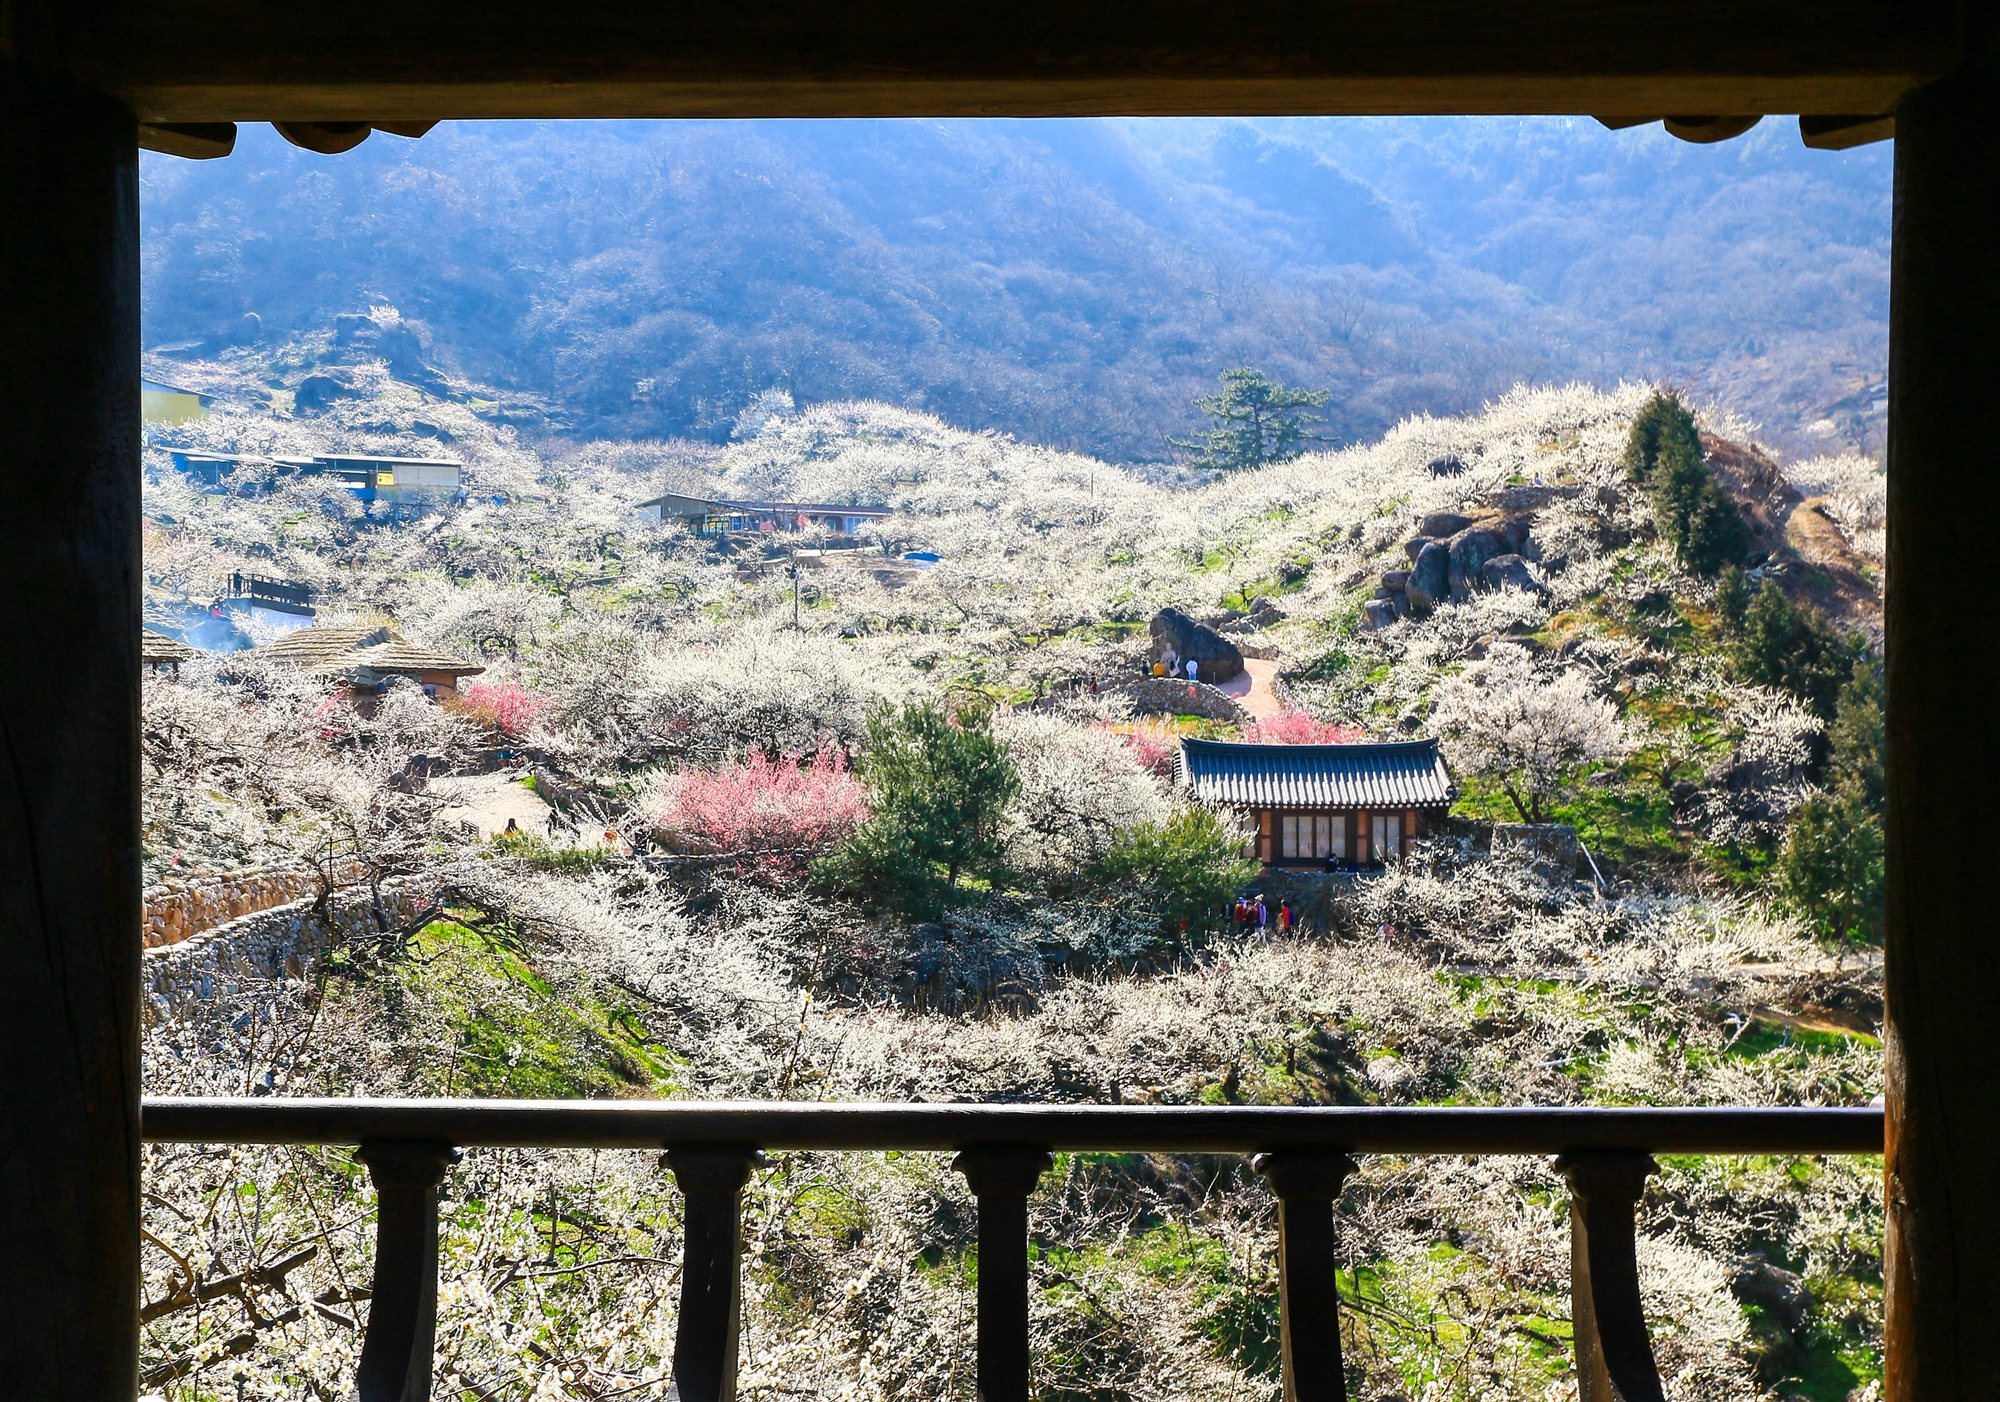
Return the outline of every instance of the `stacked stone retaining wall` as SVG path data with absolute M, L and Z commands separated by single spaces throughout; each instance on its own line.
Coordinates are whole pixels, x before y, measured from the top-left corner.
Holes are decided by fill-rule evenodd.
M 144 944 L 148 949 L 177 944 L 227 922 L 318 894 L 320 877 L 312 870 L 277 868 L 221 873 L 203 872 L 169 880 L 144 890 Z
M 317 959 L 339 942 L 374 930 L 373 904 L 366 888 L 349 888 L 333 896 L 330 920 L 316 909 L 316 895 L 235 918 L 173 944 L 145 950 L 142 963 L 143 1017 L 147 1023 L 185 1013 L 191 1004 L 231 997 L 253 981 L 308 977 Z M 395 923 L 409 919 L 419 898 L 407 882 L 391 881 L 382 886 L 383 912 Z
M 1232 696 L 1215 686 L 1161 677 L 1145 679 L 1110 688 L 1131 696 L 1137 712 L 1158 714 L 1191 715 L 1236 724 L 1242 724 L 1248 717 Z

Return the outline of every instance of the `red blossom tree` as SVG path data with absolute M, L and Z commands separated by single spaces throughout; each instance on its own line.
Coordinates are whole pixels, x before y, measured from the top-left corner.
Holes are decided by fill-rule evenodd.
M 458 690 L 458 706 L 469 717 L 510 740 L 522 739 L 531 722 L 548 707 L 547 701 L 513 680 L 505 678 L 483 683 L 475 682 L 467 683 Z
M 840 754 L 829 749 L 807 764 L 790 757 L 774 762 L 759 754 L 744 763 L 712 770 L 689 769 L 669 775 L 661 782 L 654 823 L 664 844 L 690 852 L 767 854 L 786 866 L 802 865 L 804 857 L 840 842 L 871 815 L 863 787 Z
M 1170 725 L 1141 722 L 1130 727 L 1105 725 L 1099 728 L 1115 731 L 1126 744 L 1134 760 L 1143 768 L 1159 776 L 1170 776 L 1176 768 L 1181 738 Z
M 1355 743 L 1365 738 L 1365 732 L 1356 728 L 1318 719 L 1302 711 L 1285 711 L 1276 716 L 1256 721 L 1244 729 L 1244 738 L 1252 743 L 1314 745 Z

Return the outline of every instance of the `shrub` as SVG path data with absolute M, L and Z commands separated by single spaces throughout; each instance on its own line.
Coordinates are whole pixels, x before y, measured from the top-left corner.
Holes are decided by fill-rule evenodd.
M 1779 864 L 1779 885 L 1788 903 L 1824 937 L 1844 941 L 1881 942 L 1885 923 L 1885 841 L 1881 816 L 1869 809 L 1861 792 L 1850 790 L 1814 798 L 1802 807 L 1793 822 Z
M 915 703 L 899 710 L 883 709 L 869 718 L 867 749 L 858 768 L 874 815 L 813 869 L 819 878 L 876 903 L 909 913 L 934 915 L 949 901 L 963 876 L 996 876 L 1001 856 L 1000 823 L 1021 785 L 1005 746 L 993 735 L 988 718 L 978 711 Z
M 458 689 L 458 708 L 469 718 L 510 740 L 518 740 L 524 737 L 530 724 L 548 708 L 548 701 L 513 680 L 504 678 L 483 683 L 471 682 Z
M 790 758 L 773 761 L 756 754 L 746 763 L 709 770 L 684 770 L 662 780 L 654 826 L 667 844 L 694 852 L 732 853 L 807 854 L 821 851 L 847 837 L 870 815 L 863 787 L 839 754 L 827 749 L 809 764 Z
M 1766 580 L 1746 611 L 1742 632 L 1733 651 L 1739 680 L 1793 692 L 1825 719 L 1834 715 L 1840 691 L 1854 670 L 1855 652 L 1853 645 L 1843 642 L 1814 608 L 1794 606 L 1773 581 Z
M 1121 834 L 1099 865 L 1102 883 L 1128 897 L 1130 906 L 1153 914 L 1165 932 L 1183 931 L 1212 922 L 1240 886 L 1255 874 L 1256 864 L 1242 856 L 1245 836 L 1214 811 L 1191 806 L 1160 822 L 1139 825 Z
M 1366 737 L 1364 731 L 1334 722 L 1321 720 L 1303 711 L 1285 711 L 1276 716 L 1256 721 L 1244 729 L 1243 737 L 1246 741 L 1264 744 L 1318 745 L 1355 743 Z

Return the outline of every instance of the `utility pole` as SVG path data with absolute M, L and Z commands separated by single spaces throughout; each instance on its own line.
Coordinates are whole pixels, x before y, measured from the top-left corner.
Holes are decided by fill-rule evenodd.
M 799 614 L 800 598 L 800 569 L 798 564 L 796 546 L 788 547 L 790 558 L 789 572 L 794 586 L 793 613 L 794 631 L 801 631 Z

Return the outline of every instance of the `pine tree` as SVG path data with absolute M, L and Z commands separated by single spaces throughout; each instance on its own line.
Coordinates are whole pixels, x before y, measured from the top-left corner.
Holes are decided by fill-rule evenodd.
M 1860 793 L 1870 811 L 1879 815 L 1884 811 L 1886 799 L 1886 739 L 1884 682 L 1879 668 L 1865 661 L 1855 666 L 1852 678 L 1840 691 L 1836 717 L 1828 733 L 1832 748 L 1828 774 L 1837 790 Z
M 1212 470 L 1231 471 L 1253 468 L 1298 457 L 1310 442 L 1319 441 L 1307 428 L 1322 419 L 1306 411 L 1326 405 L 1332 397 L 1330 391 L 1311 391 L 1278 383 L 1252 367 L 1237 367 L 1222 372 L 1223 391 L 1194 400 L 1195 407 L 1214 421 L 1214 426 L 1186 440 L 1169 438 L 1170 446 L 1193 453 L 1192 465 Z
M 1841 690 L 1855 670 L 1855 648 L 1841 640 L 1814 609 L 1794 606 L 1772 580 L 1766 580 L 1747 610 L 1741 634 L 1733 651 L 1738 680 L 1790 691 L 1826 719 L 1834 718 Z
M 837 851 L 813 865 L 816 878 L 911 914 L 934 915 L 951 899 L 963 876 L 990 877 L 999 873 L 1001 819 L 1020 790 L 1020 780 L 1004 744 L 993 734 L 985 714 L 915 703 L 899 711 L 884 709 L 869 719 L 867 749 L 855 770 L 867 786 L 871 816 Z
M 1641 483 L 1649 481 L 1664 443 L 1677 440 L 1692 443 L 1699 460 L 1699 436 L 1692 416 L 1675 395 L 1656 393 L 1642 408 L 1634 420 L 1626 452 L 1625 464 L 1630 478 Z
M 1717 587 L 1715 599 L 1717 613 L 1726 628 L 1732 632 L 1738 632 L 1743 628 L 1750 601 L 1749 591 L 1741 569 L 1733 564 L 1723 567 Z

